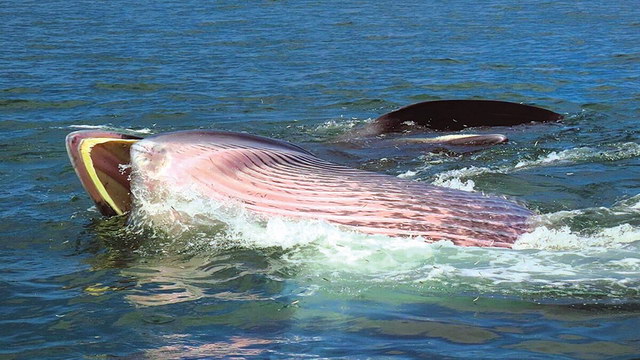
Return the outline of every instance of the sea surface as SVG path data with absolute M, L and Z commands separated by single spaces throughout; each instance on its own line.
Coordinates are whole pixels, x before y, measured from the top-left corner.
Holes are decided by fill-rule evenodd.
M 475 359 L 632 359 L 640 357 L 640 9 L 636 0 L 603 1 L 591 0 L 384 1 L 352 0 L 333 2 L 272 0 L 36 1 L 6 0 L 0 8 L 0 359 L 202 359 L 206 358 Z M 460 248 L 450 244 L 364 235 L 318 222 L 299 222 L 276 218 L 260 222 L 240 214 L 228 217 L 205 205 L 200 211 L 220 220 L 215 229 L 193 229 L 176 238 L 133 229 L 124 217 L 102 218 L 84 192 L 66 156 L 65 135 L 79 129 L 106 129 L 139 135 L 198 128 L 247 132 L 292 141 L 333 161 L 409 179 L 512 198 L 537 212 L 534 229 L 520 238 L 513 249 Z M 430 150 L 381 153 L 374 148 L 353 157 L 334 140 L 403 105 L 437 99 L 496 99 L 540 106 L 565 115 L 564 122 L 501 128 L 468 129 L 462 132 L 503 133 L 511 142 L 475 151 Z

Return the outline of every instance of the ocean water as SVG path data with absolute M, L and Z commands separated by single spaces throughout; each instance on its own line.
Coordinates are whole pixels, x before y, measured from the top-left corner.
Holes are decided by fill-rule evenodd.
M 211 358 L 424 358 L 631 359 L 640 357 L 640 12 L 637 1 L 406 1 L 402 2 L 350 0 L 330 3 L 279 0 L 259 1 L 10 1 L 0 8 L 0 252 L 0 359 L 60 358 L 190 359 Z M 101 218 L 80 185 L 64 151 L 64 135 L 77 129 L 107 129 L 143 135 L 195 128 L 241 131 L 292 141 L 332 161 L 419 181 L 513 198 L 537 212 L 535 230 L 521 237 L 513 249 L 460 248 L 449 244 L 363 235 L 318 222 L 296 222 L 276 218 L 261 222 L 244 213 L 223 211 L 214 204 L 193 202 L 193 211 L 217 220 L 210 228 L 186 228 L 177 236 L 166 236 L 128 225 L 126 218 Z M 472 130 L 508 135 L 510 143 L 477 151 L 382 151 L 373 147 L 356 152 L 338 145 L 334 139 L 406 103 L 438 99 L 496 99 L 537 105 L 566 115 L 562 123 Z

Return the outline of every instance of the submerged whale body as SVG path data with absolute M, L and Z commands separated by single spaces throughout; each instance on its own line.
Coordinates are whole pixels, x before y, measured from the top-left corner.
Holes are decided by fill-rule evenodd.
M 120 134 L 101 133 L 97 139 L 91 131 L 70 133 L 67 139 L 70 156 L 85 186 L 104 214 L 122 214 L 136 206 L 136 199 L 131 199 L 131 193 L 196 193 L 198 197 L 215 202 L 234 203 L 259 216 L 279 216 L 295 219 L 318 219 L 369 234 L 381 234 L 389 236 L 419 236 L 428 241 L 448 240 L 458 245 L 508 247 L 528 228 L 527 220 L 532 213 L 519 205 L 501 198 L 456 190 L 342 166 L 318 158 L 300 147 L 285 142 L 246 134 L 211 131 L 191 131 L 162 134 L 139 140 L 125 138 Z M 130 174 L 120 171 L 125 163 L 130 163 Z M 123 156 L 129 148 L 129 159 Z

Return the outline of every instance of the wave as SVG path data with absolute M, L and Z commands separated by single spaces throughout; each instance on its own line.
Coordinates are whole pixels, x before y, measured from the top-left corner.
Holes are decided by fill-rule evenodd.
M 432 178 L 432 184 L 468 191 L 475 191 L 475 183 L 467 178 L 488 174 L 507 174 L 529 169 L 548 166 L 563 165 L 576 163 L 602 161 L 610 162 L 639 157 L 640 155 L 640 144 L 630 142 L 626 142 L 596 147 L 581 147 L 568 149 L 560 151 L 552 151 L 533 159 L 521 159 L 506 165 L 491 167 L 486 166 L 482 167 L 473 166 L 450 170 L 435 174 Z M 400 175 L 400 177 L 417 177 L 431 166 L 426 166 Z
M 592 229 L 588 232 L 572 230 L 565 222 L 601 209 L 587 209 L 540 215 L 533 230 L 519 238 L 512 249 L 460 247 L 445 241 L 430 244 L 419 238 L 398 238 L 368 235 L 320 221 L 302 221 L 276 217 L 258 218 L 246 212 L 238 204 L 206 202 L 194 194 L 182 194 L 157 201 L 138 193 L 138 210 L 131 218 L 139 226 L 152 226 L 162 230 L 155 235 L 173 240 L 162 243 L 165 248 L 193 249 L 200 253 L 206 249 L 218 253 L 230 248 L 263 249 L 278 249 L 279 261 L 297 281 L 308 282 L 312 289 L 358 289 L 375 284 L 394 287 L 399 286 L 427 288 L 434 292 L 469 292 L 493 296 L 510 296 L 573 299 L 609 299 L 640 300 L 640 228 L 627 224 L 619 224 Z M 637 212 L 640 197 L 605 209 L 609 214 Z
M 116 127 L 108 125 L 96 125 L 78 124 L 74 124 L 63 128 L 78 129 L 85 130 L 83 129 L 92 130 L 102 130 L 118 132 L 124 132 L 138 134 L 148 135 L 154 133 L 154 131 L 148 128 L 137 129 L 125 128 Z M 58 129 L 62 129 L 63 127 L 54 127 Z

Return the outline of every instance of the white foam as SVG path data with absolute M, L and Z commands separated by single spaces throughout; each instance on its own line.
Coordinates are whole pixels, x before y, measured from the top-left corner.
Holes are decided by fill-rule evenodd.
M 329 120 L 317 126 L 313 129 L 312 133 L 316 134 L 324 134 L 328 133 L 332 134 L 337 133 L 342 133 L 347 131 L 361 124 L 371 123 L 372 119 L 371 118 L 367 119 L 350 118 L 346 118 L 342 117 L 338 120 Z
M 596 248 L 608 248 L 617 247 L 640 240 L 640 229 L 635 228 L 628 224 L 623 224 L 614 227 L 602 229 L 594 234 L 587 234 L 585 235 L 574 232 L 567 226 L 555 229 L 544 226 L 537 227 L 532 232 L 522 235 L 514 245 L 514 249 L 537 249 L 560 250 Z
M 519 160 L 514 164 L 510 164 L 491 167 L 479 167 L 473 166 L 445 171 L 434 176 L 433 184 L 448 187 L 469 191 L 474 191 L 474 184 L 469 183 L 463 179 L 489 173 L 496 174 L 506 174 L 533 168 L 538 167 L 549 166 L 599 160 L 602 161 L 616 161 L 640 156 L 640 144 L 630 142 L 607 145 L 603 145 L 601 148 L 587 147 L 581 147 L 557 151 L 553 151 L 532 160 Z M 422 169 L 412 170 L 417 175 Z M 638 199 L 637 206 L 640 207 L 640 199 Z
M 415 177 L 418 173 L 417 171 L 409 170 L 405 172 L 398 175 L 396 176 L 399 178 L 411 178 Z
M 581 148 L 577 148 L 569 149 L 557 152 L 553 151 L 546 155 L 542 156 L 534 160 L 522 160 L 515 164 L 514 169 L 549 165 L 557 163 L 567 163 L 575 161 L 584 160 L 591 158 L 598 152 L 592 148 L 584 147 Z
M 638 211 L 636 210 L 640 209 L 640 195 L 637 195 L 633 197 L 628 199 L 629 200 L 624 201 L 624 206 L 625 204 L 628 208 L 629 209 L 633 211 Z
M 622 143 L 607 145 L 600 148 L 586 147 L 581 147 L 563 150 L 558 152 L 553 151 L 546 155 L 540 157 L 534 160 L 521 160 L 513 167 L 516 169 L 530 167 L 551 165 L 559 163 L 565 163 L 589 161 L 596 160 L 615 161 L 640 156 L 640 144 L 630 142 Z
M 124 132 L 142 134 L 152 134 L 153 132 L 150 128 L 135 129 L 125 128 L 121 128 L 105 125 L 95 125 L 77 124 L 73 124 L 75 125 L 70 125 L 65 128 L 78 129 L 94 129 L 110 131 L 119 132 Z M 59 129 L 62 127 L 55 127 Z
M 434 184 L 450 188 L 471 192 L 475 190 L 475 182 L 472 180 L 463 181 L 458 178 L 454 178 L 440 181 L 435 181 Z
M 487 173 L 492 172 L 491 168 L 483 167 L 475 167 L 470 167 L 451 170 L 437 174 L 432 182 L 435 185 L 467 191 L 474 191 L 475 187 L 475 182 L 472 180 L 462 180 L 462 179 Z

